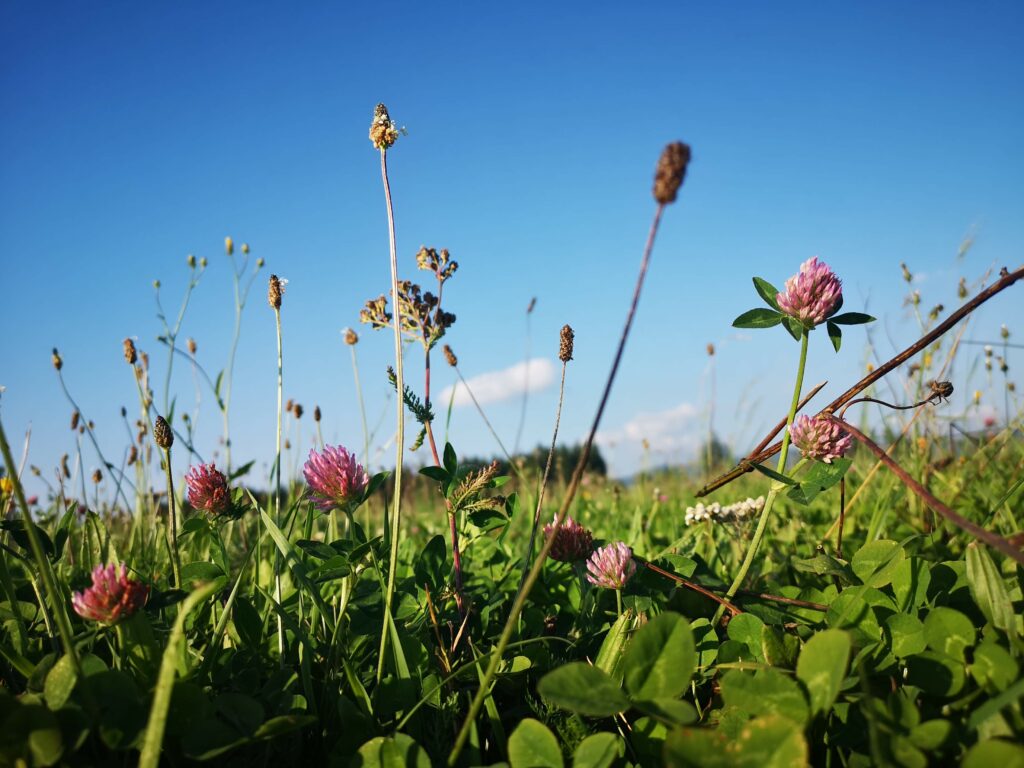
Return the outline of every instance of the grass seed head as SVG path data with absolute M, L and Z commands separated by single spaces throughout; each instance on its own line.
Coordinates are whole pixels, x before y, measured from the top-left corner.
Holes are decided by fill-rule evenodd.
M 275 274 L 272 274 L 269 279 L 268 290 L 268 302 L 271 307 L 276 310 L 280 309 L 282 303 L 282 299 L 287 281 L 280 278 Z
M 399 133 L 395 124 L 390 117 L 388 110 L 384 104 L 380 103 L 375 106 L 374 114 L 369 131 L 369 138 L 375 149 L 386 150 L 393 146 L 398 137 Z
M 675 201 L 680 187 L 684 179 L 688 164 L 691 158 L 691 151 L 689 146 L 681 142 L 672 142 L 665 147 L 657 165 L 653 191 L 655 200 L 661 204 L 667 204 Z
M 163 416 L 157 416 L 154 423 L 153 432 L 154 440 L 158 447 L 168 451 L 172 446 L 174 439 L 173 433 L 168 423 Z
M 52 363 L 55 369 L 58 371 L 62 370 L 63 363 L 62 359 L 57 349 L 53 347 L 52 352 Z
M 573 359 L 574 345 L 574 330 L 567 324 L 561 328 L 560 335 L 559 358 L 564 364 Z
M 123 351 L 126 362 L 130 365 L 134 365 L 137 360 L 137 351 L 133 341 L 131 338 L 125 338 L 123 342 Z
M 449 345 L 445 344 L 443 347 L 443 353 L 446 360 L 449 365 L 454 368 L 458 366 L 458 360 L 455 354 L 452 349 Z

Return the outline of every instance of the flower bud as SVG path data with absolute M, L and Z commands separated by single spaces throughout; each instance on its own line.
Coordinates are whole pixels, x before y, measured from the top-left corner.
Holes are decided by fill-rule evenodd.
M 163 416 L 157 416 L 153 428 L 153 436 L 157 446 L 165 450 L 169 450 L 172 447 L 174 439 L 173 433 L 168 423 Z

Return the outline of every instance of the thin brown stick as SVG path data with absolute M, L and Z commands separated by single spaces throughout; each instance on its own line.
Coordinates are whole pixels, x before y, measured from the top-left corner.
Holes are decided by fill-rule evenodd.
M 710 590 L 667 570 L 663 569 L 644 559 L 634 555 L 634 560 L 645 567 L 649 570 L 673 581 L 691 590 L 699 593 L 721 605 L 734 616 L 739 615 L 743 611 L 733 604 L 715 594 Z
M 917 495 L 934 511 L 963 530 L 971 534 L 984 543 L 1010 557 L 1019 563 L 1024 564 L 1024 553 L 1004 539 L 957 514 L 931 494 L 923 485 L 913 478 L 876 443 L 850 424 L 830 416 L 831 421 L 837 424 L 863 444 L 898 477 L 905 485 Z
M 853 399 L 862 391 L 908 360 L 941 336 L 987 301 L 1024 277 L 1024 266 L 1012 272 L 1003 267 L 1000 279 L 966 303 L 923 337 L 860 380 L 818 413 L 818 415 L 830 414 Z M 705 485 L 695 496 L 702 497 L 752 471 L 754 464 L 761 463 L 779 452 L 782 446 L 779 442 L 742 460 L 737 466 Z

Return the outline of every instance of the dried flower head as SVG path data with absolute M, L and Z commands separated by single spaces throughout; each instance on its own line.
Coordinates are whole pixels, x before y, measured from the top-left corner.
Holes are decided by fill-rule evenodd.
M 557 514 L 551 523 L 544 526 L 544 535 L 553 538 L 549 555 L 552 559 L 563 562 L 573 562 L 587 558 L 593 549 L 593 538 L 591 532 L 578 523 L 570 516 L 566 517 L 561 526 L 557 526 Z
M 344 338 L 344 342 L 348 345 L 353 346 L 357 344 L 359 339 L 358 334 L 351 328 L 346 328 L 341 331 Z
M 234 248 L 233 239 L 229 236 L 224 239 L 225 249 L 226 255 L 233 256 Z
M 130 466 L 136 462 L 138 458 L 138 451 L 137 447 L 133 443 L 130 447 L 129 453 L 127 461 L 127 465 Z
M 75 592 L 72 597 L 72 604 L 76 613 L 83 618 L 107 625 L 114 624 L 133 615 L 145 605 L 149 592 L 149 587 L 142 583 L 128 578 L 126 566 L 111 564 L 105 567 L 99 564 L 92 572 L 92 586 L 81 592 Z
M 123 351 L 126 362 L 130 365 L 134 365 L 137 360 L 137 351 L 133 341 L 131 338 L 125 338 L 123 342 Z
M 398 137 L 399 133 L 395 124 L 391 119 L 385 104 L 378 104 L 375 108 L 373 117 L 369 131 L 369 137 L 374 147 L 380 150 L 386 150 L 393 146 Z
M 286 413 L 291 413 L 293 409 L 295 404 L 294 399 L 290 398 L 286 402 L 284 409 Z
M 187 341 L 187 348 L 190 355 L 194 356 L 197 352 L 197 344 L 195 340 L 190 337 Z
M 675 201 L 680 187 L 684 179 L 688 164 L 691 158 L 691 151 L 689 146 L 681 142 L 667 144 L 657 164 L 653 192 L 655 200 L 661 204 L 667 204 Z
M 416 256 L 418 269 L 433 272 L 438 279 L 443 282 L 451 277 L 458 268 L 458 262 L 450 259 L 450 255 L 446 248 L 439 252 L 435 249 L 422 246 Z
M 297 402 L 293 407 L 293 414 L 296 420 L 301 419 L 304 412 L 303 406 Z
M 72 431 L 77 430 L 81 416 L 79 411 L 75 410 L 72 415 L 70 424 L 70 428 Z
M 361 464 L 357 463 L 355 455 L 339 444 L 339 446 L 325 446 L 321 452 L 311 450 L 303 469 L 303 474 L 310 488 L 312 500 L 316 506 L 325 511 L 337 508 L 345 509 L 350 508 L 359 502 L 368 484 L 368 476 Z
M 276 274 L 272 274 L 269 279 L 268 290 L 268 302 L 270 306 L 276 310 L 280 309 L 284 292 L 288 281 L 284 279 L 279 278 Z
M 52 352 L 52 363 L 55 369 L 58 371 L 62 370 L 63 363 L 62 359 L 57 349 L 53 347 Z
M 831 269 L 815 256 L 801 264 L 799 273 L 786 280 L 785 291 L 777 294 L 776 299 L 780 310 L 810 329 L 823 322 L 838 310 L 842 299 L 842 291 L 841 282 Z
M 830 463 L 835 459 L 840 458 L 846 454 L 852 446 L 852 437 L 828 416 L 822 415 L 811 417 L 804 415 L 797 418 L 789 428 L 792 441 L 805 458 Z
M 600 548 L 591 555 L 587 563 L 587 579 L 591 584 L 608 589 L 621 589 L 635 573 L 636 565 L 632 558 L 632 549 L 624 543 L 620 541 Z
M 163 416 L 157 416 L 153 426 L 153 436 L 157 446 L 163 449 L 168 450 L 173 446 L 174 436 L 170 426 Z
M 102 482 L 102 477 L 103 479 L 102 473 L 100 469 L 95 469 L 92 475 L 92 481 L 97 485 Z
M 527 315 L 531 314 L 535 308 L 537 301 L 536 297 L 532 297 L 529 303 L 526 311 Z
M 560 343 L 558 357 L 564 364 L 573 359 L 574 345 L 574 330 L 567 324 L 562 327 L 560 334 Z
M 231 500 L 227 477 L 216 468 L 214 463 L 193 466 L 186 475 L 187 498 L 192 507 L 198 510 L 202 510 L 214 515 L 220 515 L 229 511 L 231 507 Z
M 322 415 L 319 405 L 315 405 L 313 413 L 313 417 L 315 422 L 320 422 Z
M 442 350 L 446 361 L 451 367 L 455 368 L 458 364 L 458 360 L 455 354 L 452 349 L 449 345 L 445 344 Z
M 909 270 L 905 262 L 901 262 L 900 267 L 902 272 L 902 276 L 905 282 L 910 283 L 913 279 L 913 275 Z
M 713 343 L 708 343 L 706 346 L 706 351 L 709 357 L 713 357 L 715 355 L 716 349 Z
M 241 246 L 241 250 L 243 254 L 248 255 L 250 251 L 250 247 L 247 243 L 243 243 Z

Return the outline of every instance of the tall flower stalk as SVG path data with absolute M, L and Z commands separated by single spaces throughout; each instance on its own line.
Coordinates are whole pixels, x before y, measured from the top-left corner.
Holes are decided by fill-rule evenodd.
M 840 325 L 859 325 L 875 319 L 865 314 L 852 312 L 837 314 L 843 303 L 841 282 L 829 266 L 814 256 L 801 265 L 798 273 L 786 280 L 785 291 L 779 291 L 767 281 L 758 277 L 753 278 L 755 289 L 769 307 L 752 309 L 739 316 L 733 323 L 734 327 L 759 329 L 782 325 L 787 332 L 800 343 L 800 352 L 794 389 L 787 418 L 775 473 L 781 475 L 786 467 L 796 413 L 799 407 L 808 349 L 809 333 L 823 323 L 836 352 L 840 350 L 842 334 Z M 732 599 L 742 585 L 759 550 L 775 500 L 786 483 L 773 479 L 753 537 L 738 571 L 725 597 L 727 601 Z M 720 619 L 725 609 L 721 604 L 715 616 L 715 623 Z
M 283 392 L 283 354 L 280 310 L 286 281 L 272 273 L 268 283 L 268 302 L 275 314 L 277 353 L 277 399 L 276 422 L 275 461 L 272 474 L 273 484 L 275 524 L 281 528 L 281 497 L 282 412 Z M 279 549 L 275 549 L 274 565 L 275 599 L 279 607 L 282 601 L 281 562 Z M 277 611 L 278 647 L 280 662 L 284 664 L 285 640 L 282 613 Z
M 154 441 L 162 451 L 166 478 L 166 491 L 168 503 L 168 535 L 174 586 L 181 588 L 181 567 L 177 536 L 177 523 L 176 500 L 174 490 L 171 463 L 171 449 L 174 439 L 174 435 L 167 421 L 161 416 L 157 416 L 153 428 Z
M 556 530 L 563 524 L 581 481 L 590 456 L 590 451 L 604 412 L 618 370 L 640 298 L 662 214 L 666 205 L 675 201 L 691 156 L 690 147 L 680 142 L 674 142 L 666 147 L 659 160 L 656 170 L 653 192 L 657 204 L 645 245 L 631 303 L 613 362 L 589 433 L 558 512 L 552 524 L 552 529 Z M 555 541 L 555 535 L 548 535 L 528 575 L 516 596 L 499 639 L 491 654 L 490 660 L 448 757 L 447 764 L 452 767 L 456 764 L 497 672 L 530 592 L 539 577 L 545 561 Z
M 395 355 L 395 376 L 398 395 L 397 403 L 396 463 L 393 507 L 390 528 L 390 550 L 384 609 L 384 620 L 381 632 L 376 679 L 379 684 L 383 676 L 384 662 L 392 619 L 391 610 L 397 575 L 397 564 L 400 534 L 403 465 L 404 451 L 404 381 L 402 343 L 401 308 L 398 298 L 399 293 L 396 242 L 393 209 L 387 169 L 387 150 L 397 141 L 398 131 L 385 106 L 377 104 L 369 133 L 370 140 L 380 153 L 381 172 L 388 222 L 392 296 L 394 305 L 393 320 Z

